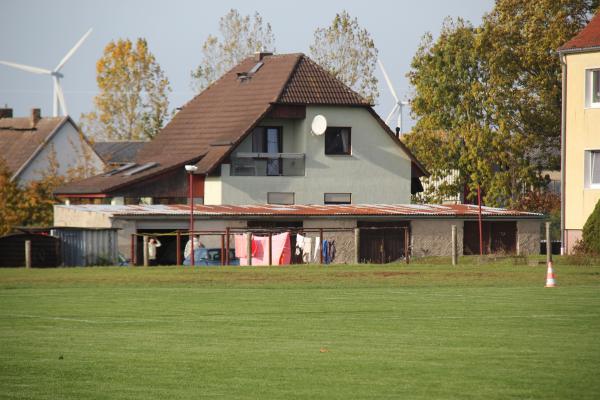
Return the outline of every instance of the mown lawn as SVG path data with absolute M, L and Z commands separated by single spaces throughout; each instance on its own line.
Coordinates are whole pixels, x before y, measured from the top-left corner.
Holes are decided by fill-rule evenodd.
M 508 262 L 479 265 L 414 265 L 245 268 L 82 268 L 46 270 L 0 269 L 0 398 L 82 399 L 95 398 L 118 399 L 277 398 L 334 399 L 365 398 L 448 399 L 597 399 L 600 392 L 600 266 L 556 265 L 558 288 L 544 289 L 545 266 L 521 266 Z

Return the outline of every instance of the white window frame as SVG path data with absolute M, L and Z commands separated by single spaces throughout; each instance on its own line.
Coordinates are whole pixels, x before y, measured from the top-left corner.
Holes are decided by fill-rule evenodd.
M 593 68 L 589 68 L 585 70 L 585 77 L 584 81 L 585 89 L 585 108 L 600 108 L 600 101 L 595 102 L 592 100 L 593 86 L 593 74 L 597 72 L 598 74 L 598 78 L 600 81 L 600 67 Z
M 584 187 L 587 189 L 600 189 L 600 182 L 594 184 L 592 180 L 593 175 L 594 163 L 594 157 L 592 157 L 592 153 L 596 153 L 600 155 L 600 149 L 585 149 L 585 165 L 584 169 L 585 177 L 585 182 Z
M 342 193 L 338 193 L 328 192 L 329 193 L 324 193 L 324 204 L 327 205 L 345 205 L 352 204 L 352 193 L 348 193 L 346 192 Z M 343 201 L 327 200 L 328 196 L 348 196 L 348 200 L 347 201 Z

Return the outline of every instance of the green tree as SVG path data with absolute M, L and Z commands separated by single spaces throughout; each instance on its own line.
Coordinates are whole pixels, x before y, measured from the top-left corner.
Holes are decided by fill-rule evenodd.
M 323 28 L 317 28 L 314 33 L 314 39 L 310 49 L 311 58 L 348 86 L 352 88 L 373 104 L 378 96 L 378 81 L 375 74 L 378 51 L 369 32 L 360 26 L 356 17 L 352 18 L 345 10 L 335 16 L 330 26 Z
M 439 38 L 435 42 L 429 33 L 425 36 L 411 64 L 412 69 L 408 76 L 415 90 L 415 95 L 411 103 L 413 113 L 418 119 L 413 132 L 404 138 L 408 146 L 427 167 L 431 174 L 430 181 L 443 183 L 429 188 L 436 189 L 436 193 L 424 194 L 438 200 L 462 191 L 465 185 L 469 186 L 473 193 L 481 185 L 494 175 L 493 164 L 488 157 L 495 154 L 492 149 L 495 144 L 493 134 L 486 123 L 487 117 L 483 96 L 485 92 L 486 79 L 477 56 L 478 37 L 476 29 L 469 23 L 461 19 L 456 20 L 446 19 Z M 458 176 L 452 180 L 445 179 L 451 171 L 459 171 Z
M 545 185 L 540 171 L 557 167 L 560 142 L 560 62 L 554 50 L 577 33 L 589 19 L 596 5 L 595 1 L 569 0 L 559 1 L 545 0 L 534 2 L 523 0 L 498 0 L 492 12 L 486 15 L 480 28 L 462 20 L 446 20 L 439 38 L 435 42 L 430 34 L 426 35 L 412 62 L 409 78 L 415 90 L 411 112 L 418 119 L 413 134 L 407 138 L 407 144 L 423 160 L 435 179 L 443 177 L 447 169 L 457 169 L 461 175 L 455 187 L 446 187 L 441 190 L 456 190 L 466 184 L 471 190 L 472 197 L 478 184 L 482 186 L 486 204 L 504 206 L 519 204 L 520 198 L 531 188 L 535 189 Z M 446 135 L 443 142 L 433 138 L 432 132 L 443 131 Z
M 248 15 L 242 16 L 237 9 L 231 9 L 227 14 L 221 17 L 219 25 L 220 38 L 210 34 L 202 46 L 202 57 L 200 65 L 191 72 L 193 88 L 199 92 L 203 90 L 229 70 L 245 58 L 257 52 L 265 50 L 274 51 L 275 38 L 272 32 L 271 25 L 264 22 L 262 17 L 257 11 L 252 17 Z
M 588 218 L 583 228 L 582 237 L 581 241 L 577 247 L 585 253 L 596 256 L 600 255 L 600 201 L 598 201 L 594 209 Z
M 111 140 L 136 140 L 151 139 L 160 131 L 168 116 L 168 94 L 171 90 L 169 82 L 160 66 L 151 52 L 145 39 L 139 37 L 134 43 L 128 39 L 113 40 L 105 47 L 103 55 L 96 64 L 99 93 L 94 99 L 95 110 L 82 116 L 81 120 L 82 130 L 92 137 Z

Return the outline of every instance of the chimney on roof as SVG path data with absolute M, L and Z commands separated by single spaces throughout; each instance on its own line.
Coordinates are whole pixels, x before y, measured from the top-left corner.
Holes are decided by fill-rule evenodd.
M 400 127 L 396 127 L 395 131 L 396 133 L 396 137 L 398 137 L 399 138 L 401 134 L 400 129 Z
M 271 56 L 273 55 L 273 52 L 269 52 L 265 50 L 258 52 L 255 53 L 255 60 L 258 61 L 262 61 L 264 57 Z
M 30 120 L 31 118 L 31 123 L 32 127 L 36 127 L 35 126 L 39 121 L 41 118 L 41 109 L 39 108 L 32 108 L 31 111 Z
M 13 109 L 11 108 L 3 107 L 5 108 L 0 108 L 0 118 L 12 118 L 13 116 Z

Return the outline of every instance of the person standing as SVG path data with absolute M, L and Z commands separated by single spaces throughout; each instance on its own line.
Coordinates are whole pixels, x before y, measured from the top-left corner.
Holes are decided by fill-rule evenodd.
M 156 265 L 157 252 L 157 248 L 161 246 L 160 242 L 157 238 L 153 237 L 148 241 L 148 252 L 149 264 L 152 265 Z
M 188 240 L 185 247 L 184 252 L 184 265 L 190 265 L 191 263 L 191 257 L 192 241 Z M 194 235 L 193 238 L 193 245 L 195 253 L 195 256 L 199 248 L 203 248 L 204 246 L 202 242 L 201 243 L 199 237 Z

